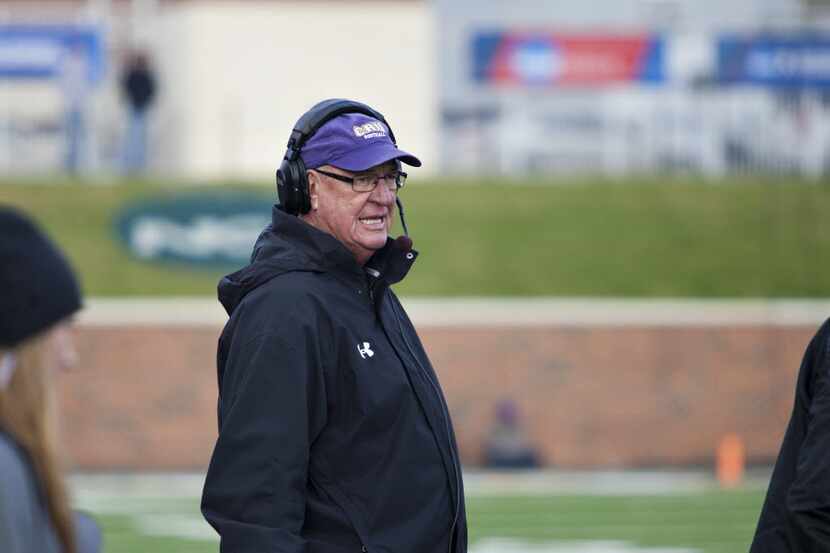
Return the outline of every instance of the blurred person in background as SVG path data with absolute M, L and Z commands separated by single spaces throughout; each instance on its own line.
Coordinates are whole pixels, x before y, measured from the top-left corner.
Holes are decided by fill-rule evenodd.
M 333 553 L 386 551 L 398 553 L 466 552 L 467 532 L 460 464 L 449 413 L 435 373 L 414 328 L 390 286 L 403 280 L 417 256 L 408 237 L 389 238 L 399 191 L 406 178 L 399 163 L 420 167 L 420 160 L 398 148 L 383 116 L 361 103 L 331 99 L 315 106 L 298 121 L 277 177 L 280 202 L 272 211 L 272 222 L 258 237 L 249 266 L 222 279 L 218 296 L 230 316 L 220 338 L 218 356 L 219 434 L 206 478 L 202 502 L 203 515 L 220 535 L 223 553 Z
M 819 329 L 809 344 L 802 360 L 797 380 L 794 407 L 771 479 L 751 548 L 749 553 L 817 553 L 830 551 L 830 319 Z
M 93 553 L 100 550 L 100 532 L 90 518 L 71 511 L 63 477 L 57 432 L 56 379 L 59 373 L 75 365 L 77 357 L 69 331 L 69 318 L 81 307 L 81 297 L 74 273 L 58 249 L 29 218 L 14 210 L 0 206 L 0 551 L 4 553 Z
M 145 170 L 147 161 L 147 114 L 156 96 L 156 78 L 150 64 L 147 54 L 143 52 L 134 52 L 129 55 L 121 81 L 121 88 L 128 105 L 128 124 L 122 154 L 122 165 L 125 173 L 139 173 Z
M 65 146 L 64 167 L 66 172 L 71 175 L 75 175 L 80 172 L 86 151 L 86 115 L 89 92 L 90 92 L 89 71 L 84 45 L 79 40 L 68 45 L 62 61 L 59 77 L 59 81 L 64 103 L 64 122 Z
M 536 468 L 540 465 L 538 453 L 526 436 L 521 424 L 517 404 L 512 400 L 502 400 L 496 405 L 495 421 L 484 441 L 484 465 L 490 468 L 507 469 L 525 469 Z

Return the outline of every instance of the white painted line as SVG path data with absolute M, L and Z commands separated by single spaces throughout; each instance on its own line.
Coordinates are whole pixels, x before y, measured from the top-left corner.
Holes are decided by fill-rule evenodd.
M 464 468 L 462 473 L 466 497 L 481 497 L 525 495 L 540 496 L 563 495 L 648 496 L 698 493 L 718 488 L 711 470 L 569 470 L 553 469 L 522 471 L 498 471 Z M 165 501 L 200 497 L 206 475 L 202 472 L 184 473 L 140 473 L 77 473 L 69 476 L 69 485 L 75 498 L 106 511 L 118 509 L 128 497 L 132 505 L 146 505 L 150 513 L 160 498 Z M 743 489 L 762 490 L 767 488 L 771 472 L 771 467 L 749 469 Z
M 604 326 L 616 327 L 637 326 L 701 326 L 708 327 L 728 325 L 749 326 L 801 326 L 816 327 L 830 316 L 830 299 L 743 300 L 717 300 L 695 299 L 661 300 L 570 298 L 541 297 L 537 298 L 405 298 L 401 300 L 416 327 L 516 327 L 567 326 L 585 327 Z M 80 324 L 86 326 L 173 326 L 222 327 L 228 318 L 217 299 L 181 297 L 176 298 L 89 298 L 78 318 Z
M 219 538 L 217 533 L 202 517 L 193 515 L 164 513 L 165 514 L 141 514 L 132 516 L 141 534 L 150 536 L 173 537 L 182 539 L 218 542 Z
M 830 300 L 661 300 L 532 298 L 525 299 L 503 298 L 455 298 L 446 300 L 434 299 L 404 300 L 405 307 L 416 325 L 424 326 L 676 326 L 768 325 L 787 326 L 818 325 L 830 316 Z
M 639 547 L 627 542 L 607 540 L 597 541 L 555 541 L 536 543 L 528 542 L 511 538 L 485 538 L 473 544 L 470 548 L 470 553 L 698 553 L 699 549 L 667 547 Z
M 206 474 L 202 472 L 77 472 L 69 475 L 68 480 L 70 488 L 75 496 L 79 494 L 93 498 L 128 497 L 132 500 L 144 499 L 153 501 L 162 496 L 165 500 L 197 497 L 201 496 Z
M 154 326 L 158 325 L 173 326 L 198 326 L 221 327 L 227 321 L 228 317 L 218 300 L 198 297 L 154 298 L 86 298 L 84 307 L 76 318 L 79 324 L 85 326 Z

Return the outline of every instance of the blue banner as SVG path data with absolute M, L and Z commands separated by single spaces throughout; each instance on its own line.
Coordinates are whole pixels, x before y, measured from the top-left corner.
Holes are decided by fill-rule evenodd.
M 72 60 L 84 64 L 86 76 L 90 83 L 97 83 L 105 72 L 105 57 L 101 33 L 97 28 L 72 26 L 8 25 L 0 27 L 0 79 L 49 79 L 58 78 L 66 64 Z
M 740 35 L 725 35 L 718 38 L 717 57 L 717 76 L 720 83 L 727 85 L 749 85 L 780 88 L 797 87 L 826 88 L 830 87 L 830 34 L 770 35 L 765 34 L 752 36 Z

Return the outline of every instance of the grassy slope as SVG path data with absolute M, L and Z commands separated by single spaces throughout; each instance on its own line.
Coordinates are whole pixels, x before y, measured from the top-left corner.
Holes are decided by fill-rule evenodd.
M 585 180 L 575 183 L 512 182 L 450 183 L 418 182 L 415 178 L 404 192 L 410 229 L 422 256 L 399 292 L 410 295 L 577 295 L 592 296 L 807 297 L 830 296 L 830 202 L 830 189 L 824 185 L 766 181 L 708 183 L 646 179 L 612 182 Z M 217 278 L 224 272 L 147 264 L 131 259 L 114 239 L 113 218 L 118 208 L 132 198 L 182 192 L 193 193 L 196 189 L 155 183 L 135 183 L 113 187 L 68 184 L 27 186 L 0 183 L 0 201 L 24 206 L 40 218 L 81 269 L 86 290 L 93 295 L 213 295 Z M 267 199 L 272 190 L 265 186 L 257 188 Z

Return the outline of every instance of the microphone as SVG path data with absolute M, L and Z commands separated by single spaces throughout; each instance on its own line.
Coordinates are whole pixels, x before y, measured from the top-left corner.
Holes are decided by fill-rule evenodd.
M 396 196 L 396 202 L 400 216 L 401 223 L 404 231 L 404 235 L 398 237 L 395 241 L 396 245 L 405 252 L 411 251 L 413 243 L 408 233 L 408 229 L 405 220 L 404 210 L 401 198 Z

